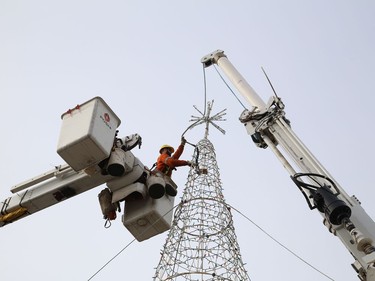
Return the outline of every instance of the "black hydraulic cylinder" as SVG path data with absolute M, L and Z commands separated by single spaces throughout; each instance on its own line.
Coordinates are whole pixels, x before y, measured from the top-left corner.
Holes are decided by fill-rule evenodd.
M 316 206 L 320 212 L 324 213 L 329 220 L 333 225 L 338 225 L 342 224 L 344 219 L 350 218 L 351 214 L 351 210 L 349 206 L 343 201 L 338 198 L 337 195 L 333 194 L 325 184 L 324 186 L 317 189 L 313 197 Z

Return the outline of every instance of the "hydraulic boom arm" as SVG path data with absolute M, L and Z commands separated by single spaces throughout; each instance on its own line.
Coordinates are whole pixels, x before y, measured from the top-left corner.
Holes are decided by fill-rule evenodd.
M 119 178 L 119 176 L 110 174 L 106 172 L 104 173 L 102 168 L 98 165 L 94 165 L 83 170 L 76 171 L 68 165 L 64 164 L 56 167 L 52 170 L 12 187 L 11 192 L 16 194 L 0 202 L 0 227 L 44 209 L 103 184 Z M 129 185 L 138 180 L 142 177 L 142 172 L 133 168 L 143 167 L 142 163 L 129 151 L 127 151 L 127 157 L 133 159 L 133 164 L 121 177 L 124 182 L 128 181 Z M 132 143 L 140 143 L 141 139 L 137 134 L 124 138 L 126 141 L 132 139 Z
M 361 280 L 366 281 L 375 281 L 375 249 L 373 241 L 375 240 L 375 223 L 361 206 L 356 197 L 350 197 L 313 155 L 292 130 L 289 122 L 285 117 L 284 105 L 278 96 L 271 97 L 267 105 L 262 100 L 230 62 L 222 50 L 218 50 L 202 58 L 201 62 L 207 67 L 217 64 L 252 107 L 251 111 L 246 109 L 240 116 L 240 120 L 245 126 L 255 144 L 261 148 L 269 147 L 280 161 L 303 194 L 310 208 L 318 210 L 324 219 L 324 223 L 330 231 L 339 238 L 356 260 L 352 265 Z

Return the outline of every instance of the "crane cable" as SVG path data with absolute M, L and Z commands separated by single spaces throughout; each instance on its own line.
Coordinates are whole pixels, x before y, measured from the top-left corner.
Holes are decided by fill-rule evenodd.
M 204 116 L 206 115 L 206 111 L 207 95 L 207 88 L 206 77 L 205 68 L 203 64 L 202 63 L 203 67 L 203 74 L 204 92 L 204 107 L 203 105 L 204 110 L 203 115 Z M 189 130 L 197 124 L 201 120 L 198 120 L 189 126 L 187 128 L 182 134 L 181 137 L 185 137 L 184 136 L 188 130 Z M 189 144 L 193 146 L 196 146 L 192 144 L 187 142 Z
M 244 105 L 237 96 L 225 80 L 221 74 L 218 70 L 216 66 L 215 65 L 214 63 L 213 65 L 216 71 L 224 83 L 230 91 L 232 94 L 237 100 L 244 109 L 246 109 L 246 107 Z

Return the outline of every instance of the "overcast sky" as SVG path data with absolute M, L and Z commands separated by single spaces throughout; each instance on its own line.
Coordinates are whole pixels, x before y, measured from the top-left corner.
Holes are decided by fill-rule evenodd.
M 230 60 L 265 101 L 273 94 L 261 70 L 265 68 L 277 92 L 286 105 L 286 113 L 294 131 L 350 196 L 355 194 L 371 217 L 375 217 L 373 169 L 375 139 L 373 119 L 375 69 L 375 4 L 372 0 L 291 1 L 264 0 L 202 1 L 82 1 L 17 1 L 1 0 L 0 5 L 0 89 L 2 114 L 0 146 L 1 201 L 11 195 L 10 188 L 14 185 L 47 171 L 64 162 L 56 152 L 63 112 L 96 96 L 101 96 L 121 119 L 120 136 L 138 133 L 143 137 L 143 147 L 132 152 L 148 167 L 155 162 L 159 148 L 164 142 L 176 146 L 194 111 L 193 104 L 204 110 L 204 85 L 201 57 L 217 49 L 223 49 Z M 226 202 L 250 218 L 281 243 L 318 269 L 337 281 L 358 280 L 351 267 L 352 257 L 339 240 L 327 231 L 318 212 L 309 210 L 304 198 L 270 150 L 256 148 L 238 119 L 243 109 L 211 67 L 206 71 L 208 100 L 215 99 L 214 112 L 227 108 L 227 121 L 219 124 L 227 131 L 226 136 L 212 129 L 209 138 L 215 146 Z M 13 281 L 30 280 L 87 280 L 109 260 L 134 239 L 118 219 L 106 230 L 96 195 L 106 186 L 101 186 L 1 229 L 0 279 Z M 324 281 L 328 279 L 283 249 L 238 213 L 233 212 L 235 228 L 243 260 L 252 280 Z M 152 280 L 167 232 L 143 242 L 134 242 L 91 280 Z M 173 174 L 181 195 L 188 173 L 188 168 L 181 168 Z M 196 143 L 204 136 L 202 127 L 186 133 L 188 141 Z M 181 159 L 192 159 L 193 148 L 187 147 Z

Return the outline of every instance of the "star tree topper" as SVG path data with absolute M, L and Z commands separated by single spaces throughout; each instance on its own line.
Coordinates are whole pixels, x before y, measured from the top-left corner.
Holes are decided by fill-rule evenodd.
M 216 121 L 226 121 L 226 119 L 222 119 L 223 116 L 226 115 L 226 109 L 223 110 L 219 112 L 212 116 L 210 116 L 212 109 L 214 101 L 213 100 L 210 102 L 208 102 L 203 114 L 195 105 L 193 107 L 202 115 L 200 116 L 190 116 L 192 117 L 191 122 L 195 122 L 187 129 L 191 129 L 196 126 L 203 124 L 205 124 L 205 133 L 204 138 L 207 138 L 209 134 L 209 126 L 210 124 L 220 131 L 221 133 L 225 134 L 225 130 L 223 129 L 215 123 L 213 122 Z

